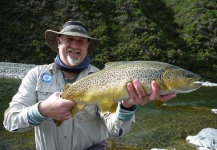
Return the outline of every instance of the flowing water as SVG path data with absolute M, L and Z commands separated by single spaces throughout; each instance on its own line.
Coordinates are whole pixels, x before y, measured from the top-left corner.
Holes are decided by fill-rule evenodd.
M 171 150 L 196 150 L 195 147 L 187 143 L 185 139 L 189 135 L 195 135 L 204 128 L 210 127 L 213 128 L 217 128 L 217 114 L 210 113 L 212 108 L 217 108 L 217 88 L 216 84 L 211 84 L 210 82 L 209 86 L 203 86 L 198 90 L 188 94 L 178 94 L 176 98 L 168 102 L 160 108 L 155 108 L 151 103 L 146 105 L 142 107 L 140 106 L 136 112 L 136 123 L 132 130 L 126 135 L 120 138 L 109 138 L 108 143 L 108 150 L 128 150 L 132 149 L 139 150 L 149 150 L 153 148 L 159 148 Z M 7 150 L 24 150 L 35 149 L 34 138 L 34 134 L 33 130 L 23 133 L 10 133 L 6 131 L 1 122 L 0 131 L 0 149 Z M 5 77 L 13 77 L 16 71 L 11 73 L 11 76 L 1 70 L 5 70 L 5 68 L 1 68 L 1 64 L 0 63 L 0 70 L 2 74 L 0 74 L 0 94 L 1 92 L 0 100 L 1 104 L 0 115 L 0 121 L 3 122 L 3 118 L 4 112 L 7 108 L 12 97 L 17 91 L 18 88 L 21 81 L 20 79 L 16 79 L 2 78 Z M 21 76 L 17 78 L 23 77 L 23 74 L 18 74 Z
M 195 150 L 195 147 L 187 143 L 185 139 L 189 135 L 195 135 L 204 128 L 210 127 L 213 128 L 217 128 L 217 114 L 211 113 L 211 108 L 217 108 L 217 87 L 208 87 L 204 86 L 197 91 L 187 94 L 181 94 L 177 95 L 177 97 L 170 101 L 160 108 L 155 108 L 153 105 L 149 104 L 143 107 L 139 107 L 139 109 L 136 113 L 136 120 L 137 122 L 133 129 L 129 134 L 122 138 L 118 140 L 113 138 L 114 144 L 119 143 L 120 146 L 126 146 L 126 149 L 143 149 L 148 150 L 152 148 L 164 148 L 170 150 Z M 127 145 L 120 145 L 125 144 Z

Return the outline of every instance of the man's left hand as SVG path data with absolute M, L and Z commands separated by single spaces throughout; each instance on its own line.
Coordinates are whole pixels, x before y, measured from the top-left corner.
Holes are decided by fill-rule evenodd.
M 128 91 L 130 95 L 130 98 L 122 101 L 122 105 L 126 108 L 129 108 L 133 106 L 134 105 L 144 105 L 149 102 L 156 100 L 166 101 L 171 99 L 175 97 L 176 95 L 177 94 L 160 95 L 160 88 L 156 81 L 152 81 L 151 85 L 152 89 L 152 93 L 149 95 L 147 95 L 145 91 L 139 81 L 140 80 L 134 80 L 133 83 L 128 83 L 127 86 Z

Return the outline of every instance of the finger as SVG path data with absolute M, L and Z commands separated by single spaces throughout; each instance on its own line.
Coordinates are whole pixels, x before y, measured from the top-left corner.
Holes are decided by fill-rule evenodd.
M 134 80 L 133 83 L 135 90 L 135 91 L 137 94 L 138 99 L 136 100 L 140 103 L 138 104 L 143 104 L 147 103 L 148 98 L 147 100 L 146 95 L 146 93 L 139 81 L 140 80 Z
M 159 99 L 160 89 L 160 88 L 156 81 L 152 81 L 151 85 L 152 87 L 152 93 L 149 97 L 150 101 L 154 101 L 153 100 Z
M 159 96 L 159 100 L 164 101 L 170 100 L 171 99 L 177 96 L 175 95 L 177 94 L 172 93 L 174 94 L 171 94 Z
M 66 117 L 65 116 L 64 120 L 67 120 L 71 118 L 71 115 L 70 115 Z
M 62 121 L 67 120 L 71 118 L 71 116 L 69 115 L 65 116 L 61 116 L 57 118 L 52 118 L 60 121 Z
M 77 104 L 75 102 L 71 100 L 67 100 L 63 99 L 64 104 L 63 105 L 71 109 L 72 108 Z
M 127 86 L 128 91 L 131 99 L 133 99 L 133 100 L 138 98 L 138 97 L 135 91 L 132 83 L 128 83 Z
M 55 92 L 54 94 L 58 97 L 60 97 L 60 95 L 64 92 Z
M 72 113 L 68 112 L 63 119 L 66 120 L 70 119 L 71 118 L 71 114 Z
M 139 81 L 140 80 L 135 80 L 133 81 L 134 85 L 135 90 L 136 88 L 136 93 L 138 94 L 139 98 L 143 99 L 144 97 L 145 99 L 146 93 Z

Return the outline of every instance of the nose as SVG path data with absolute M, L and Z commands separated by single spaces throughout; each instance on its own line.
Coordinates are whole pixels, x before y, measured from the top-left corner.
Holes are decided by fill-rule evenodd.
M 79 42 L 77 40 L 73 40 L 71 43 L 71 47 L 74 49 L 78 49 L 79 47 Z

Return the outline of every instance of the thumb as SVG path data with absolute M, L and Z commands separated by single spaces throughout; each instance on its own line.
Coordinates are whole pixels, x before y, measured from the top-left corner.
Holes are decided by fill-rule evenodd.
M 58 97 L 60 97 L 63 92 L 55 92 L 55 95 Z
M 70 108 L 74 107 L 76 104 L 74 101 L 70 100 L 63 99 L 64 103 L 64 105 Z

